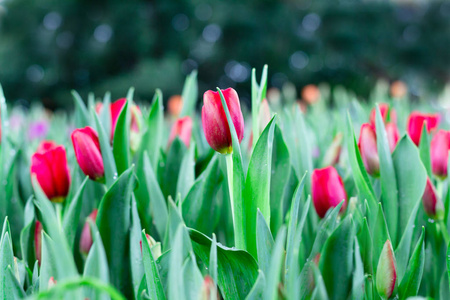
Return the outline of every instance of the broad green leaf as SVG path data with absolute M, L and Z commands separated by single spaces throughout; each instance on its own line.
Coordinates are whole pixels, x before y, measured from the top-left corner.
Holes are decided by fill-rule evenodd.
M 33 204 L 32 197 L 30 197 L 27 202 L 25 207 L 24 218 L 24 226 L 20 234 L 20 246 L 22 258 L 27 266 L 31 268 L 35 261 L 34 241 L 34 237 L 35 213 Z
M 350 216 L 343 220 L 343 221 L 328 238 L 322 250 L 319 265 L 330 299 L 345 299 L 350 292 L 351 286 L 353 267 L 353 247 L 355 234 L 356 234 L 353 222 Z
M 218 280 L 217 284 L 224 299 L 244 299 L 248 295 L 254 284 L 258 275 L 258 266 L 255 260 L 249 253 L 242 250 L 238 250 L 233 248 L 228 248 L 217 243 Z M 198 258 L 207 266 L 209 265 L 209 254 L 212 242 L 212 240 L 198 231 L 189 228 L 189 234 L 191 238 L 193 250 Z
M 246 228 L 246 238 L 247 250 L 255 257 L 257 257 L 256 238 L 253 233 L 256 231 L 257 209 L 259 209 L 267 222 L 270 224 L 270 187 L 271 171 L 272 149 L 274 127 L 275 123 L 274 121 L 276 117 L 274 116 L 261 135 L 253 151 L 251 159 L 249 164 L 247 177 L 245 182 L 244 197 Z
M 188 116 L 192 116 L 194 114 L 198 96 L 197 70 L 193 70 L 186 78 L 183 88 L 182 93 L 183 105 L 180 117 Z
M 373 246 L 372 235 L 369 228 L 366 217 L 364 217 L 362 226 L 359 233 L 357 235 L 361 251 L 361 257 L 363 261 L 365 273 L 370 274 L 374 274 L 373 271 Z
M 85 104 L 82 99 L 80 95 L 74 90 L 72 90 L 71 93 L 73 97 L 75 105 L 75 124 L 77 128 L 88 126 L 91 124 L 89 114 Z
M 215 284 L 217 284 L 218 276 L 218 270 L 217 251 L 217 243 L 216 236 L 214 233 L 212 236 L 212 240 L 210 253 L 209 270 L 209 274 L 213 280 Z
M 195 152 L 195 145 L 196 144 L 192 143 L 182 159 L 180 168 L 178 176 L 177 185 L 176 191 L 181 195 L 181 199 L 184 199 L 188 193 L 194 183 L 195 179 L 195 160 L 194 156 Z
M 111 136 L 111 125 L 112 127 L 111 112 L 110 108 L 111 100 L 111 94 L 110 92 L 106 92 L 104 96 L 102 109 L 101 110 L 99 114 L 99 117 L 104 129 L 107 136 Z
M 353 274 L 352 285 L 352 299 L 359 300 L 363 300 L 364 298 L 364 285 L 365 279 L 363 262 L 360 254 L 360 250 L 357 237 L 354 240 L 354 264 L 355 266 Z
M 378 154 L 380 163 L 381 200 L 386 217 L 387 225 L 393 246 L 397 244 L 398 207 L 398 194 L 396 177 L 387 135 L 382 117 L 378 105 L 376 111 L 376 130 Z
M 131 224 L 130 219 L 131 211 L 130 207 L 131 197 L 135 184 L 132 167 L 121 175 L 106 193 L 100 203 L 96 221 L 106 253 L 110 270 L 110 279 L 112 284 L 126 295 L 131 295 L 132 293 L 129 264 L 128 258 L 129 254 L 128 240 L 129 242 L 129 232 Z
M 167 226 L 163 244 L 164 248 L 164 251 L 168 250 L 174 247 L 173 244 L 176 233 L 181 224 L 182 225 L 185 226 L 184 221 L 183 221 L 179 207 L 177 207 L 173 200 L 169 197 L 168 205 L 169 209 Z M 183 237 L 184 241 L 183 242 L 184 247 L 183 258 L 187 258 L 192 249 L 188 234 L 185 230 L 182 230 Z
M 378 208 L 377 215 L 373 230 L 373 267 L 376 274 L 376 271 L 380 255 L 382 251 L 383 247 L 387 240 L 390 240 L 389 232 L 387 227 L 386 220 L 382 207 L 382 203 L 378 203 Z
M 7 231 L 2 234 L 2 237 L 0 243 L 0 268 L 1 272 L 0 281 L 0 297 L 3 299 L 15 299 L 14 294 L 14 287 L 5 273 L 8 272 L 8 266 L 14 267 L 14 258 L 13 254 L 12 243 L 10 239 L 10 233 Z
M 430 145 L 431 139 L 427 129 L 426 120 L 423 124 L 423 126 L 421 136 L 419 144 L 419 148 L 420 158 L 427 172 L 427 176 L 431 178 L 432 178 L 431 158 L 430 151 Z
M 408 267 L 404 276 L 399 286 L 399 291 L 400 299 L 406 299 L 409 297 L 417 295 L 421 283 L 424 270 L 425 254 L 424 241 L 425 229 L 426 228 L 422 227 L 422 233 L 417 243 L 414 251 L 409 261 Z
M 177 195 L 177 183 L 182 162 L 184 156 L 187 150 L 185 145 L 177 136 L 172 143 L 168 152 L 167 157 L 166 163 L 163 176 L 163 180 L 161 183 L 161 188 L 165 197 L 172 196 L 174 199 Z
M 418 150 L 408 135 L 405 135 L 399 142 L 393 154 L 393 161 L 396 174 L 399 194 L 398 195 L 399 222 L 398 227 L 398 232 L 397 236 L 401 236 L 407 227 L 408 220 L 410 217 L 417 202 L 420 202 L 425 188 L 426 180 L 426 171 L 420 159 Z
M 147 287 L 147 293 L 151 299 L 165 299 L 164 291 L 161 282 L 158 269 L 149 246 L 146 238 L 145 231 L 142 231 L 141 239 L 142 241 L 142 250 L 143 262 Z
M 284 256 L 284 247 L 286 236 L 286 228 L 283 226 L 278 233 L 272 253 L 269 269 L 267 276 L 266 288 L 264 292 L 264 299 L 267 300 L 273 299 L 277 299 L 278 291 L 278 287 L 280 282 L 280 278 L 283 266 Z
M 185 246 L 183 240 L 183 225 L 179 224 L 174 237 L 173 240 L 172 248 L 170 252 L 170 257 L 168 279 L 168 300 L 181 300 L 186 299 L 185 291 L 185 284 L 183 276 L 183 272 L 181 272 L 185 258 L 183 249 Z M 156 277 L 151 277 L 152 280 Z
M 314 300 L 328 300 L 329 298 L 327 294 L 326 288 L 321 274 L 316 265 L 312 264 L 312 267 L 314 274 L 315 288 L 312 294 L 311 299 Z
M 141 249 L 142 248 L 137 246 L 142 243 L 141 234 L 142 229 L 137 209 L 136 199 L 132 193 L 131 204 L 131 217 L 130 240 L 129 246 L 130 256 L 131 276 L 132 278 L 133 290 L 135 297 L 137 297 L 140 283 L 144 274 L 144 269 L 142 260 L 143 256 Z
M 249 293 L 245 299 L 248 300 L 261 300 L 263 299 L 264 291 L 266 288 L 266 282 L 264 274 L 262 270 L 257 271 L 259 272 L 257 279 L 254 285 Z
M 260 133 L 259 130 L 259 117 L 260 105 L 263 100 L 266 96 L 267 86 L 267 80 L 268 66 L 264 65 L 260 83 L 258 84 L 256 80 L 256 71 L 253 67 L 252 72 L 252 87 L 251 91 L 252 95 L 251 96 L 252 108 L 251 113 L 252 111 L 252 124 L 253 142 L 252 149 L 256 147 L 256 142 L 259 138 Z
M 260 268 L 264 273 L 265 275 L 269 276 L 271 258 L 272 256 L 272 250 L 274 245 L 274 241 L 271 233 L 267 223 L 259 209 L 258 208 L 257 215 L 256 238 L 257 247 L 258 263 Z
M 114 132 L 113 143 L 113 149 L 112 149 L 117 169 L 118 175 L 122 174 L 126 170 L 130 167 L 130 134 L 131 114 L 130 109 L 132 104 L 131 99 L 127 99 L 127 100 L 118 117 L 116 125 Z

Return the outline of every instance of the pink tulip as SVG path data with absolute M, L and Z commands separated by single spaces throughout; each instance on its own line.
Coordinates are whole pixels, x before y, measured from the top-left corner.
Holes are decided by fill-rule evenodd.
M 344 203 L 341 209 L 341 212 L 344 211 L 347 204 L 347 195 L 341 178 L 335 168 L 331 166 L 321 169 L 315 169 L 312 174 L 312 194 L 313 202 L 317 213 L 322 219 L 330 208 L 335 207 L 344 199 Z
M 81 169 L 90 179 L 97 181 L 101 181 L 104 177 L 104 167 L 98 136 L 94 129 L 88 126 L 81 129 L 76 129 L 72 134 L 72 141 L 76 158 Z
M 422 201 L 424 210 L 429 217 L 436 220 L 442 220 L 444 216 L 444 206 L 442 201 L 438 195 L 436 190 L 430 179 L 431 178 L 427 178 L 426 186 L 422 197 Z
M 178 137 L 183 141 L 187 148 L 188 146 L 189 148 L 191 138 L 192 130 L 192 119 L 188 116 L 187 116 L 177 120 L 173 125 L 170 134 L 169 138 L 168 145 L 172 145 L 171 144 L 176 137 Z
M 370 123 L 364 123 L 361 128 L 358 145 L 364 165 L 366 169 L 369 174 L 376 177 L 379 176 L 380 168 L 379 163 L 379 159 L 377 147 L 377 139 L 375 129 Z
M 205 92 L 203 97 L 204 103 L 202 110 L 202 123 L 207 142 L 216 151 L 223 154 L 228 154 L 232 152 L 232 139 L 225 111 L 222 105 L 219 92 L 214 92 L 210 90 Z M 238 95 L 234 89 L 229 88 L 221 91 L 222 92 L 230 113 L 231 119 L 235 128 L 239 142 L 241 142 L 243 138 L 244 128 L 244 122 Z
M 67 161 L 66 152 L 63 146 L 57 146 L 53 141 L 44 141 L 38 148 L 37 152 L 32 155 L 31 162 L 31 172 L 32 176 L 35 176 L 39 184 L 46 195 L 52 202 L 62 202 L 68 194 L 70 186 L 70 173 Z
M 116 125 L 121 112 L 126 103 L 126 98 L 121 98 L 112 103 L 111 103 L 110 107 L 111 119 L 111 142 L 113 141 Z M 130 109 L 131 111 L 131 131 L 136 133 L 140 131 L 140 122 L 141 112 L 138 106 L 136 105 L 132 105 Z
M 416 111 L 411 113 L 408 119 L 407 131 L 412 140 L 417 146 L 419 145 L 422 131 L 423 124 L 426 120 L 426 126 L 428 133 L 434 130 L 438 127 L 440 120 L 440 114 L 424 114 Z
M 450 132 L 442 130 L 439 130 L 436 134 L 432 139 L 430 149 L 431 160 L 433 173 L 438 177 L 443 178 L 447 178 L 448 151 L 450 150 Z
M 386 124 L 390 122 L 394 123 L 395 125 L 397 122 L 397 117 L 395 109 L 389 107 L 389 105 L 385 103 L 380 103 L 379 106 L 380 112 L 384 123 Z M 376 108 L 371 109 L 370 118 L 370 124 L 375 127 L 376 127 Z
M 79 247 L 82 254 L 87 255 L 93 243 L 93 240 L 90 226 L 88 221 L 86 220 L 82 230 Z M 95 223 L 96 219 L 98 211 L 97 209 L 94 209 L 88 217 L 90 219 Z

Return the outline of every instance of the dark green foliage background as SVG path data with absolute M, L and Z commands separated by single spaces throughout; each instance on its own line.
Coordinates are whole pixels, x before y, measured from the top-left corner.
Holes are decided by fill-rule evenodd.
M 124 97 L 129 86 L 136 87 L 136 98 L 150 100 L 156 87 L 161 88 L 165 95 L 179 94 L 185 76 L 194 68 L 199 68 L 200 91 L 218 86 L 249 86 L 250 71 L 245 81 L 236 83 L 224 74 L 224 68 L 231 60 L 260 69 L 265 62 L 270 66 L 269 86 L 280 86 L 287 78 L 299 88 L 304 84 L 326 81 L 333 85 L 342 84 L 366 97 L 376 78 L 382 77 L 391 80 L 402 78 L 414 89 L 423 87 L 437 89 L 450 78 L 450 4 L 443 2 L 398 4 L 394 2 L 305 0 L 266 1 L 224 1 L 184 0 L 162 1 L 123 0 L 103 1 L 7 0 L 0 3 L 0 81 L 9 99 L 41 100 L 50 108 L 71 106 L 72 102 L 68 91 L 73 88 L 79 90 L 84 98 L 89 90 L 99 94 L 111 89 L 113 98 Z M 308 56 L 308 63 L 304 69 L 290 68 L 289 59 L 295 51 L 302 51 Z M 58 12 L 63 19 L 57 30 L 47 30 L 42 23 L 48 12 Z M 221 29 L 220 38 L 214 43 L 207 42 L 201 35 L 208 24 L 217 24 Z M 110 26 L 113 32 L 112 38 L 105 43 L 98 42 L 93 36 L 95 29 L 102 24 Z M 307 31 L 302 23 L 310 12 L 320 16 L 320 26 L 314 31 Z M 31 82 L 27 77 L 27 69 L 33 65 L 41 66 L 44 76 L 39 82 Z M 73 37 L 70 48 L 61 48 L 57 42 L 63 33 Z M 185 31 L 175 31 L 175 20 L 189 22 Z M 250 97 L 243 92 L 241 97 L 249 102 Z

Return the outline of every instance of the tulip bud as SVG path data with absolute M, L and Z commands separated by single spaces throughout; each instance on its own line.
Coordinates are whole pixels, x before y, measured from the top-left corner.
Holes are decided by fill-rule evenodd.
M 376 281 L 376 287 L 379 295 L 384 299 L 389 299 L 393 294 L 397 286 L 396 263 L 392 247 L 390 240 L 387 240 L 384 245 L 380 256 L 377 268 Z
M 203 97 L 204 103 L 202 110 L 202 123 L 207 142 L 216 151 L 223 154 L 227 154 L 232 153 L 232 139 L 225 111 L 222 105 L 221 98 L 219 92 L 214 92 L 210 90 L 205 92 Z M 227 104 L 231 119 L 235 128 L 239 142 L 241 142 L 243 138 L 244 128 L 244 122 L 242 112 L 240 106 L 238 95 L 234 89 L 230 88 L 222 91 L 226 104 Z
M 192 119 L 188 116 L 187 116 L 177 120 L 172 126 L 169 138 L 168 145 L 170 146 L 173 141 L 177 136 L 183 141 L 187 148 L 188 146 L 189 148 L 191 138 L 192 130 Z
M 104 168 L 102 156 L 98 136 L 95 130 L 88 126 L 81 129 L 74 130 L 71 136 L 75 154 L 76 158 L 81 169 L 90 179 L 97 181 L 103 180 L 104 176 Z
M 388 104 L 384 103 L 380 103 L 379 106 L 380 113 L 384 123 L 387 124 L 385 123 L 391 122 L 396 124 L 397 122 L 397 118 L 396 111 L 392 108 L 390 108 Z M 370 124 L 375 127 L 376 127 L 376 108 L 371 109 L 370 118 Z
M 427 180 L 424 192 L 422 199 L 424 210 L 429 217 L 435 220 L 443 220 L 444 214 L 444 206 L 442 201 L 438 195 L 436 190 L 429 177 Z
M 341 209 L 341 212 L 344 211 L 347 203 L 347 195 L 341 178 L 335 168 L 331 166 L 325 168 L 321 169 L 314 169 L 312 176 L 312 196 L 314 205 L 317 213 L 319 217 L 323 218 L 328 210 L 333 207 L 336 207 L 344 199 L 344 203 Z
M 438 127 L 440 120 L 440 114 L 424 114 L 416 111 L 411 113 L 408 119 L 407 131 L 413 142 L 418 146 L 420 142 L 421 135 L 424 121 L 426 121 L 426 126 L 428 133 L 434 130 Z
M 397 125 L 394 123 L 387 123 L 385 126 L 385 128 L 387 135 L 389 146 L 391 153 L 394 151 L 396 146 L 398 142 L 400 137 Z
M 343 134 L 339 132 L 340 133 L 337 133 L 328 149 L 327 150 L 322 161 L 322 166 L 326 166 L 333 165 L 337 164 L 339 161 L 341 150 L 341 146 L 343 138 Z
M 43 227 L 41 222 L 40 221 L 36 221 L 35 226 L 34 237 L 35 257 L 38 262 L 39 266 L 41 263 L 41 255 L 42 247 L 41 249 L 42 241 L 42 235 Z
M 49 279 L 47 288 L 49 289 L 55 286 L 57 282 L 56 281 L 53 276 L 51 277 L 49 278 L 51 279 Z
M 126 98 L 122 98 L 110 104 L 111 122 L 111 134 L 110 138 L 111 142 L 113 141 L 116 125 L 121 112 L 126 103 Z M 141 126 L 141 112 L 138 106 L 133 104 L 130 109 L 131 111 L 131 141 L 133 141 L 133 134 L 139 133 Z M 130 146 L 133 148 L 133 145 Z
M 390 92 L 392 97 L 397 100 L 403 98 L 408 92 L 408 88 L 404 82 L 399 80 L 397 80 L 392 83 L 390 87 Z
M 182 110 L 183 104 L 183 100 L 181 95 L 174 95 L 170 97 L 168 101 L 168 111 L 171 116 L 178 117 Z
M 80 238 L 80 246 L 79 244 L 80 251 L 83 255 L 87 255 L 93 243 L 92 235 L 91 233 L 91 229 L 88 221 L 86 220 L 85 224 L 84 224 Z M 97 209 L 94 209 L 88 217 L 90 219 L 95 223 L 96 219 L 98 211 Z
M 450 132 L 442 130 L 439 130 L 436 134 L 432 139 L 430 149 L 431 161 L 433 174 L 442 179 L 447 177 L 448 152 L 450 149 Z
M 320 100 L 320 92 L 319 88 L 315 85 L 313 84 L 309 84 L 304 87 L 301 92 L 301 96 L 303 100 L 304 101 L 308 104 L 313 104 Z
M 218 294 L 217 287 L 214 282 L 212 278 L 210 276 L 206 275 L 204 279 L 200 296 L 200 300 L 213 300 L 220 299 Z
M 366 169 L 369 174 L 375 177 L 379 176 L 380 169 L 379 162 L 379 158 L 377 148 L 377 139 L 375 129 L 370 123 L 366 123 L 362 125 L 360 133 L 358 145 L 364 165 Z
M 156 260 L 160 257 L 162 253 L 161 250 L 161 244 L 160 242 L 156 242 L 150 235 L 146 233 L 146 239 L 149 247 L 152 253 L 153 258 Z M 142 241 L 140 241 L 140 245 L 141 251 L 142 253 Z
M 46 141 L 39 146 L 37 152 L 32 155 L 31 162 L 31 166 L 30 170 L 32 176 L 35 176 L 39 184 L 46 195 L 52 202 L 62 202 L 69 192 L 70 182 L 70 174 L 67 162 L 66 152 L 63 146 L 57 146 L 54 142 Z

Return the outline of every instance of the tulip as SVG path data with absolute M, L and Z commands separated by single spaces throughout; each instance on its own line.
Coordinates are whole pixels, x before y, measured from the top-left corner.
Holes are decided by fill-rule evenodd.
M 49 278 L 51 279 L 49 279 L 47 288 L 49 289 L 55 286 L 57 282 L 56 281 L 53 276 L 51 277 Z
M 428 134 L 429 133 L 437 128 L 440 122 L 440 118 L 439 114 L 425 114 L 418 112 L 412 112 L 409 117 L 407 127 L 407 131 L 413 142 L 418 146 L 420 141 L 422 130 L 423 124 L 426 120 L 426 126 Z
M 314 169 L 312 176 L 312 192 L 313 202 L 317 213 L 322 219 L 330 208 L 335 207 L 344 199 L 344 203 L 341 209 L 341 213 L 345 209 L 347 202 L 347 195 L 341 178 L 334 167 L 330 166 L 322 169 Z
M 204 278 L 199 300 L 203 300 L 220 299 L 217 289 L 217 287 L 214 282 L 212 278 L 210 276 L 206 275 Z
M 327 150 L 322 161 L 322 166 L 326 166 L 333 165 L 337 164 L 339 161 L 341 151 L 343 136 L 343 134 L 339 132 L 340 133 L 337 133 L 328 149 Z
M 41 263 L 41 259 L 42 247 L 41 249 L 42 243 L 42 235 L 43 227 L 41 222 L 40 221 L 36 221 L 35 226 L 34 237 L 35 257 L 38 262 L 39 266 Z
M 387 123 L 385 126 L 385 128 L 387 135 L 389 146 L 391 153 L 393 152 L 400 138 L 399 131 L 397 125 L 394 123 Z
M 380 103 L 379 106 L 380 113 L 385 124 L 389 122 L 395 123 L 396 125 L 397 121 L 397 117 L 396 112 L 393 108 L 390 108 L 388 104 L 384 103 Z M 370 114 L 370 124 L 375 127 L 376 121 L 376 108 L 373 108 Z
M 392 83 L 390 87 L 390 91 L 391 95 L 393 98 L 398 100 L 404 97 L 408 92 L 408 88 L 406 84 L 402 81 L 398 80 Z
M 443 220 L 444 214 L 444 206 L 442 201 L 438 195 L 436 190 L 429 177 L 427 180 L 424 192 L 422 199 L 424 210 L 429 217 L 435 220 Z
M 162 253 L 161 250 L 161 244 L 160 242 L 156 242 L 150 235 L 146 233 L 146 240 L 151 251 L 153 258 L 156 260 L 160 257 Z M 142 241 L 140 241 L 140 245 L 141 251 L 142 253 Z
M 38 148 L 37 152 L 32 155 L 31 162 L 31 175 L 36 177 L 37 181 L 48 198 L 53 202 L 62 202 L 69 192 L 70 182 L 70 174 L 67 162 L 66 152 L 63 146 L 58 146 L 53 142 L 44 140 Z
M 87 255 L 93 243 L 92 235 L 90 227 L 88 220 L 87 219 L 83 227 L 80 239 L 80 243 L 79 245 L 80 251 L 83 255 Z M 96 219 L 98 211 L 97 209 L 94 209 L 88 217 L 88 219 L 91 219 L 93 223 L 94 221 L 95 223 Z
M 375 129 L 370 123 L 366 123 L 362 125 L 360 133 L 358 145 L 364 165 L 366 169 L 369 174 L 375 177 L 379 176 L 380 168 L 379 164 L 379 160 L 377 148 L 377 139 Z
M 177 120 L 172 126 L 169 138 L 168 145 L 170 145 L 177 136 L 183 141 L 187 148 L 188 146 L 189 148 L 191 138 L 192 130 L 192 119 L 188 116 L 187 116 Z
M 97 181 L 103 180 L 104 176 L 104 168 L 100 146 L 98 136 L 94 129 L 88 126 L 81 129 L 77 129 L 73 132 L 71 136 L 75 154 L 76 158 L 81 169 L 90 179 Z
M 393 294 L 397 286 L 396 262 L 395 259 L 391 242 L 387 240 L 384 245 L 380 256 L 377 268 L 376 281 L 376 287 L 379 295 L 384 299 L 389 299 Z
M 450 149 L 450 132 L 442 130 L 439 130 L 436 134 L 432 139 L 430 149 L 431 161 L 433 174 L 442 179 L 447 177 L 448 152 Z
M 214 92 L 210 90 L 205 92 L 203 97 L 204 103 L 202 110 L 202 123 L 207 142 L 216 151 L 223 154 L 228 154 L 232 153 L 232 139 L 225 111 L 222 105 L 221 98 L 219 92 Z M 230 114 L 231 119 L 235 128 L 239 142 L 241 142 L 243 138 L 244 128 L 244 122 L 242 112 L 240 106 L 238 95 L 234 89 L 230 88 L 222 91 L 226 103 Z
M 314 84 L 310 84 L 308 85 L 307 85 L 302 89 L 301 94 L 302 99 L 308 104 L 313 104 L 320 100 L 320 92 L 319 88 L 315 85 Z
M 122 98 L 110 104 L 111 122 L 111 135 L 110 137 L 112 143 L 114 135 L 118 119 L 122 110 L 126 103 L 126 98 Z M 138 106 L 136 105 L 132 105 L 130 109 L 131 111 L 131 133 L 138 133 L 140 130 L 141 124 L 140 120 L 142 115 L 140 110 Z
M 174 95 L 170 97 L 168 101 L 168 111 L 171 116 L 178 117 L 182 110 L 183 104 L 183 100 L 181 95 Z

